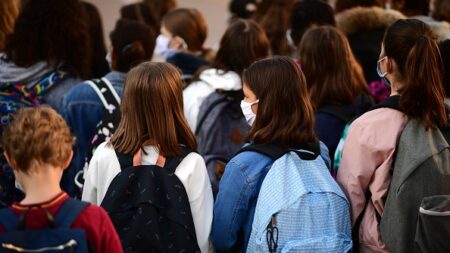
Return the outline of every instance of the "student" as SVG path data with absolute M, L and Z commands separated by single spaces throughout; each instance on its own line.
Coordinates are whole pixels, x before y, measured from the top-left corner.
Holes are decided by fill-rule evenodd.
M 158 14 L 146 3 L 140 2 L 135 3 L 123 6 L 120 10 L 120 18 L 130 20 L 137 21 L 147 25 L 151 28 L 154 33 L 159 33 L 160 25 L 160 21 L 158 18 Z
M 41 229 L 45 229 L 49 240 L 52 228 L 48 228 L 53 216 L 58 221 L 58 215 L 67 205 L 75 203 L 76 208 L 82 203 L 71 199 L 66 193 L 62 191 L 59 184 L 63 171 L 69 164 L 73 154 L 72 147 L 74 140 L 66 123 L 55 111 L 47 106 L 42 106 L 35 108 L 28 108 L 20 110 L 13 121 L 6 129 L 2 137 L 2 142 L 5 149 L 5 155 L 14 172 L 16 179 L 25 191 L 25 198 L 18 203 L 14 203 L 9 209 L 19 222 L 19 217 L 24 217 L 26 230 L 35 233 Z M 89 248 L 93 252 L 99 252 L 110 253 L 114 252 L 121 253 L 122 249 L 118 236 L 108 216 L 104 210 L 94 205 L 87 205 L 76 217 L 70 228 L 84 230 Z M 14 231 L 5 229 L 4 223 L 0 222 L 0 237 L 6 233 Z M 72 216 L 71 210 L 65 209 L 65 216 Z M 16 245 L 26 248 L 27 245 Z M 28 240 L 27 244 L 34 243 Z M 61 234 L 57 236 L 65 236 Z
M 183 79 L 186 84 L 190 82 L 196 72 L 201 68 L 211 63 L 214 59 L 214 54 L 212 50 L 204 48 L 204 43 L 207 37 L 207 26 L 205 18 L 197 9 L 180 8 L 172 11 L 165 15 L 161 23 L 161 33 L 157 39 L 156 53 L 160 54 L 167 62 L 171 63 L 181 69 L 183 73 Z
M 436 35 L 439 41 L 443 40 L 450 39 L 450 26 L 449 22 L 436 20 L 433 17 L 429 16 L 430 12 L 430 0 L 390 0 L 392 8 L 402 12 L 406 16 L 410 18 L 418 19 L 424 22 L 431 27 L 431 28 Z
M 107 62 L 105 58 L 106 54 L 106 49 L 104 37 L 102 20 L 99 11 L 95 5 L 89 2 L 81 1 L 85 9 L 86 13 L 85 17 L 87 18 L 86 23 L 89 27 L 89 32 L 92 52 L 91 53 L 92 60 L 91 61 L 91 70 L 90 72 L 91 78 L 99 78 L 107 74 L 110 70 Z
M 5 0 L 0 2 L 0 13 L 3 19 L 1 24 L 0 25 L 0 52 L 2 52 L 4 47 L 6 43 L 6 36 L 13 32 L 14 24 L 17 17 L 19 13 L 18 0 Z
M 257 2 L 257 10 L 253 18 L 263 29 L 266 33 L 270 41 L 271 47 L 271 53 L 274 55 L 290 55 L 293 49 L 289 46 L 286 34 L 289 28 L 290 20 L 290 14 L 293 7 L 296 1 L 294 0 L 262 0 Z
M 212 63 L 209 68 L 201 72 L 197 78 L 183 91 L 184 101 L 184 112 L 189 125 L 194 132 L 197 127 L 197 119 L 201 104 L 211 94 L 217 90 L 222 90 L 226 91 L 242 89 L 241 75 L 245 68 L 255 61 L 269 56 L 270 44 L 264 32 L 259 25 L 252 21 L 244 20 L 238 20 L 229 27 L 221 39 L 220 46 L 215 59 Z
M 146 165 L 156 165 L 159 156 L 168 157 L 180 155 L 182 151 L 180 145 L 184 145 L 191 150 L 196 150 L 196 141 L 183 115 L 182 106 L 182 83 L 179 70 L 167 63 L 154 63 L 146 62 L 132 69 L 127 76 L 121 107 L 122 117 L 119 125 L 111 141 L 103 144 L 98 147 L 89 165 L 84 186 L 82 199 L 95 204 L 101 204 L 113 179 L 122 171 L 116 153 L 118 152 L 133 156 L 138 152 L 142 152 L 141 164 Z M 209 243 L 209 237 L 212 219 L 213 197 L 204 161 L 197 153 L 189 153 L 176 168 L 175 174 L 183 184 L 188 196 L 197 238 L 198 244 L 202 252 L 212 252 Z
M 57 0 L 28 0 L 24 2 L 14 28 L 14 32 L 9 35 L 3 52 L 0 56 L 0 136 L 4 126 L 10 122 L 12 116 L 18 109 L 32 105 L 48 104 L 57 111 L 61 111 L 61 105 L 64 94 L 78 82 L 89 77 L 90 63 L 90 44 L 84 9 L 78 0 L 61 1 Z M 14 182 L 6 179 L 12 174 L 6 164 L 0 152 L 0 173 L 7 176 L 0 178 L 0 201 L 10 204 L 12 200 L 20 200 L 18 194 L 13 194 Z
M 310 95 L 316 112 L 316 133 L 319 139 L 327 145 L 330 153 L 330 157 L 334 158 L 334 154 L 343 132 L 345 125 L 354 118 L 362 114 L 372 106 L 372 102 L 362 70 L 360 66 L 353 55 L 346 37 L 338 30 L 330 26 L 324 26 L 322 27 L 312 28 L 306 32 L 300 44 L 299 53 L 299 61 L 306 78 Z
M 322 25 L 326 25 L 335 26 L 334 12 L 331 6 L 324 1 L 320 0 L 303 0 L 305 1 L 300 1 L 295 4 L 292 10 L 290 22 L 290 33 L 288 30 L 288 40 L 292 41 L 292 48 L 297 49 L 304 34 L 310 27 L 315 26 Z
M 243 74 L 245 99 L 240 104 L 248 122 L 252 127 L 249 138 L 252 144 L 261 146 L 268 145 L 274 145 L 286 149 L 299 147 L 314 143 L 318 143 L 314 129 L 314 110 L 307 91 L 305 78 L 295 62 L 288 57 L 275 57 L 255 62 Z M 214 218 L 211 236 L 217 252 L 246 252 L 248 244 L 262 244 L 256 241 L 249 243 L 250 233 L 253 235 L 252 226 L 254 218 L 261 187 L 274 162 L 269 156 L 251 151 L 245 151 L 235 156 L 227 165 L 219 189 L 214 208 Z M 335 184 L 324 164 L 329 160 L 326 147 L 321 146 L 318 158 L 323 167 L 316 169 L 328 179 L 321 182 L 323 186 L 329 182 Z M 294 200 L 287 197 L 278 199 L 273 202 L 282 202 L 286 208 L 289 204 L 285 201 Z M 345 212 L 348 223 L 348 237 L 350 233 L 350 225 L 349 210 Z M 288 196 L 289 189 L 285 187 L 284 196 Z M 340 225 L 347 226 L 345 221 L 343 221 Z M 314 226 L 320 226 L 318 221 Z M 264 237 L 263 245 L 267 243 Z M 336 183 L 335 188 L 340 191 Z M 330 209 L 335 206 L 329 204 Z M 286 236 L 280 233 L 280 237 Z M 285 245 L 279 245 L 280 249 Z M 317 232 L 308 231 L 313 234 Z
M 380 236 L 379 217 L 383 215 L 387 195 L 391 181 L 391 171 L 399 138 L 407 123 L 411 119 L 417 120 L 426 128 L 442 128 L 446 126 L 448 121 L 444 103 L 445 96 L 441 78 L 442 74 L 441 60 L 434 34 L 426 24 L 418 20 L 412 19 L 398 20 L 388 28 L 384 37 L 377 69 L 380 77 L 385 79 L 391 88 L 391 97 L 353 122 L 350 128 L 344 145 L 341 163 L 337 176 L 337 180 L 351 202 L 353 230 L 358 231 L 361 252 L 389 252 Z M 404 242 L 403 244 L 413 250 L 414 242 Z
M 96 91 L 89 83 L 83 82 L 73 87 L 65 96 L 63 102 L 62 114 L 77 139 L 74 158 L 70 167 L 65 173 L 62 183 L 63 187 L 69 194 L 74 195 L 79 194 L 79 190 L 75 187 L 74 180 L 76 173 L 83 169 L 88 151 L 91 142 L 95 134 L 97 124 L 101 121 L 106 109 L 104 104 Z M 113 70 L 102 78 L 110 83 L 119 98 L 121 97 L 125 80 L 126 74 L 130 69 L 140 63 L 151 59 L 155 45 L 155 35 L 149 27 L 136 21 L 123 20 L 119 20 L 110 35 L 111 45 L 111 69 Z M 112 101 L 106 101 L 110 104 L 115 104 L 117 98 Z

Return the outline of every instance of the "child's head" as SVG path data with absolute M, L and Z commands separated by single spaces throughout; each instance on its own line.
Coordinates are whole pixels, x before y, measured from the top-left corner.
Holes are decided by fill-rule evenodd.
M 307 89 L 306 80 L 300 68 L 290 57 L 279 56 L 258 61 L 252 64 L 249 68 L 245 70 L 243 76 L 245 97 L 244 102 L 251 102 L 257 106 L 257 108 L 251 108 L 256 115 L 256 119 L 252 127 L 250 135 L 250 140 L 257 144 L 270 144 L 277 143 L 284 147 L 296 147 L 307 142 L 311 142 L 316 140 L 316 136 L 314 132 L 314 110 Z
M 267 57 L 270 53 L 270 42 L 263 29 L 254 21 L 239 19 L 229 26 L 225 33 L 222 37 L 220 43 L 220 47 L 217 53 L 215 60 L 212 65 L 212 67 L 224 71 L 233 71 L 241 75 L 243 71 L 256 61 Z
M 73 154 L 72 149 L 74 141 L 69 128 L 63 118 L 55 111 L 47 106 L 42 106 L 35 108 L 26 108 L 22 109 L 15 115 L 13 120 L 8 126 L 3 133 L 2 140 L 2 144 L 8 162 L 16 173 L 23 173 L 28 174 L 39 173 L 42 168 L 51 166 L 62 170 L 68 167 Z
M 122 153 L 131 154 L 135 153 L 150 141 L 152 145 L 158 146 L 160 153 L 165 156 L 173 156 L 180 155 L 182 151 L 179 145 L 183 144 L 192 150 L 196 150 L 196 142 L 195 137 L 191 131 L 184 116 L 183 109 L 182 82 L 180 70 L 168 63 L 161 63 L 145 62 L 132 69 L 127 75 L 123 97 L 121 105 L 121 121 L 111 141 L 115 149 Z
M 202 14 L 196 9 L 192 8 L 180 8 L 172 11 L 165 15 L 163 19 L 162 18 L 161 31 L 162 35 L 168 38 L 172 44 L 176 44 L 177 41 L 173 39 L 178 37 L 182 39 L 186 44 L 188 51 L 197 52 L 203 50 L 203 45 L 207 37 L 207 26 L 206 21 Z

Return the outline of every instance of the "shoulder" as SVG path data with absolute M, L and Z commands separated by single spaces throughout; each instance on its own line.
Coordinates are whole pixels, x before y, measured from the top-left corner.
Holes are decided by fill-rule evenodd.
M 88 101 L 90 100 L 96 102 L 100 102 L 100 100 L 98 96 L 91 86 L 86 83 L 87 82 L 83 82 L 77 84 L 70 89 L 65 96 L 66 101 L 69 103 L 79 102 L 84 101 Z
M 402 112 L 394 109 L 388 108 L 380 108 L 367 112 L 355 120 L 351 125 L 358 125 L 361 127 L 368 128 L 373 130 L 380 129 L 381 126 L 383 126 L 381 129 L 386 130 L 386 127 L 402 125 L 403 123 L 407 121 L 407 116 Z
M 113 158 L 113 160 L 117 160 L 117 157 L 114 149 L 112 145 L 108 142 L 104 142 L 98 146 L 93 156 L 93 160 L 102 161 L 100 160 L 111 161 Z
M 226 167 L 226 170 L 237 170 L 249 180 L 254 180 L 252 179 L 257 178 L 260 173 L 265 171 L 270 168 L 274 161 L 273 159 L 267 156 L 257 152 L 253 151 L 245 151 L 238 154 L 230 160 Z
M 202 156 L 201 157 L 198 153 L 192 152 L 185 157 L 177 167 L 175 173 L 178 177 L 183 178 L 189 176 L 187 175 L 202 173 L 200 174 L 204 174 L 206 171 L 206 167 L 205 162 Z

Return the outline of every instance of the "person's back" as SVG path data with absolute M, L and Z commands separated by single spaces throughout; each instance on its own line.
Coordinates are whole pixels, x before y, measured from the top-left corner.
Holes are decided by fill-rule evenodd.
M 155 34 L 145 25 L 135 21 L 123 20 L 119 20 L 114 30 L 110 35 L 112 47 L 112 61 L 111 63 L 112 71 L 99 80 L 87 81 L 76 85 L 68 91 L 63 100 L 63 107 L 61 113 L 67 122 L 77 139 L 75 150 L 75 156 L 70 167 L 65 173 L 62 183 L 63 188 L 70 194 L 79 197 L 81 191 L 74 185 L 74 180 L 77 173 L 83 170 L 85 163 L 89 163 L 90 155 L 95 147 L 91 147 L 97 133 L 97 126 L 104 117 L 106 112 L 113 111 L 120 116 L 119 107 L 113 108 L 106 108 L 104 103 L 114 105 L 120 103 L 120 98 L 122 95 L 126 74 L 132 67 L 144 61 L 150 60 L 152 56 L 155 43 Z M 100 80 L 107 85 L 109 92 L 104 91 L 96 85 Z M 111 134 L 117 126 L 119 122 L 107 122 L 113 124 L 112 128 L 107 127 Z M 110 92 L 111 96 L 107 96 Z
M 48 107 L 43 107 L 22 109 L 5 131 L 2 140 L 8 161 L 14 171 L 17 180 L 25 192 L 25 197 L 20 203 L 16 203 L 7 209 L 0 210 L 0 240 L 5 248 L 12 250 L 19 248 L 38 251 L 44 248 L 59 246 L 63 249 L 70 247 L 77 252 L 88 252 L 88 250 L 98 252 L 122 252 L 119 239 L 106 212 L 99 207 L 71 199 L 59 186 L 62 172 L 69 164 L 73 154 L 72 147 L 74 141 L 69 129 L 63 119 L 53 110 Z M 55 245 L 50 243 L 60 243 Z
M 330 152 L 330 157 L 333 158 L 340 139 L 343 133 L 344 127 L 355 118 L 368 110 L 372 103 L 362 69 L 353 54 L 347 39 L 344 34 L 335 28 L 330 26 L 312 28 L 306 32 L 301 41 L 299 49 L 299 60 L 308 82 L 308 89 L 315 107 L 316 113 L 316 133 L 319 139 L 326 144 Z
M 396 172 L 392 173 L 399 139 L 409 120 L 417 120 L 425 128 L 445 128 L 448 124 L 448 118 L 444 103 L 445 96 L 441 78 L 442 74 L 441 60 L 434 34 L 426 24 L 416 19 L 398 20 L 387 29 L 377 67 L 378 75 L 391 85 L 391 96 L 372 110 L 359 118 L 350 126 L 342 153 L 342 160 L 337 175 L 337 180 L 350 201 L 352 209 L 352 220 L 354 235 L 355 246 L 359 245 L 361 252 L 380 252 L 397 251 L 382 240 L 380 233 L 380 222 L 386 210 L 385 202 L 391 193 L 387 194 L 391 185 L 391 179 Z M 394 233 L 390 235 L 394 238 L 405 236 Z M 413 157 L 421 157 L 423 153 L 417 153 Z M 413 246 L 413 242 L 408 241 L 405 245 Z M 414 217 L 407 222 L 416 222 Z M 428 61 L 423 62 L 423 57 L 427 57 Z
M 307 91 L 306 80 L 295 62 L 287 57 L 277 57 L 263 60 L 253 63 L 244 73 L 244 91 L 245 97 L 241 104 L 242 109 L 247 121 L 252 127 L 249 137 L 251 144 L 243 148 L 227 165 L 219 186 L 219 190 L 214 208 L 214 217 L 211 238 L 218 252 L 257 252 L 271 250 L 276 251 L 286 249 L 298 240 L 304 243 L 302 235 L 312 240 L 320 238 L 325 234 L 322 226 L 325 222 L 325 217 L 319 218 L 320 228 L 316 230 L 305 225 L 301 235 L 293 233 L 300 226 L 286 227 L 286 220 L 300 220 L 297 216 L 300 212 L 283 212 L 287 210 L 299 210 L 300 206 L 292 206 L 300 197 L 301 186 L 291 184 L 305 167 L 284 163 L 286 159 L 290 162 L 299 161 L 309 163 L 303 157 L 293 158 L 294 154 L 285 154 L 290 150 L 296 150 L 309 156 L 314 155 L 317 174 L 311 173 L 309 179 L 315 178 L 311 184 L 323 184 L 324 188 L 330 187 L 339 192 L 343 205 L 339 207 L 329 200 L 322 202 L 331 207 L 327 210 L 336 210 L 343 218 L 337 227 L 342 228 L 342 236 L 350 237 L 350 219 L 347 200 L 328 171 L 329 162 L 328 151 L 323 143 L 319 149 L 319 143 L 314 132 L 314 110 Z M 284 172 L 290 172 L 280 177 L 294 173 L 288 183 L 281 188 L 275 183 Z M 276 157 L 263 148 L 275 146 L 284 151 Z M 280 210 L 283 226 L 277 227 L 276 222 L 277 210 Z M 307 244 L 296 245 L 298 250 L 306 250 Z M 317 245 L 313 246 L 309 250 L 321 250 Z M 280 242 L 278 250 L 272 249 Z M 323 181 L 316 179 L 320 177 L 327 178 Z M 307 206 L 303 210 L 309 209 L 313 206 Z M 271 194 L 276 192 L 276 198 Z
M 155 201 L 154 197 L 158 198 L 161 203 L 171 203 L 170 210 L 178 210 L 186 200 L 193 216 L 185 214 L 187 219 L 193 222 L 198 245 L 202 252 L 212 252 L 209 243 L 209 235 L 211 226 L 213 198 L 208 176 L 202 157 L 191 151 L 196 149 L 196 140 L 189 128 L 182 112 L 182 83 L 179 71 L 171 65 L 166 63 L 154 63 L 146 62 L 135 67 L 128 73 L 121 106 L 122 115 L 120 124 L 111 140 L 100 145 L 95 152 L 87 171 L 82 199 L 98 205 L 101 204 L 117 218 L 112 221 L 119 231 L 126 249 L 142 250 L 142 247 L 161 247 L 167 249 L 171 243 L 161 241 L 157 243 L 153 240 L 143 240 L 133 245 L 134 239 L 128 240 L 133 234 L 123 229 L 136 223 L 132 220 L 125 220 L 116 216 L 114 211 L 117 206 L 117 196 L 143 187 L 126 201 L 127 206 L 144 205 L 142 208 L 158 209 L 159 205 L 152 205 Z M 139 175 L 152 177 L 155 166 L 159 167 L 159 174 L 154 176 L 161 180 L 152 179 L 156 183 L 169 187 L 156 187 L 147 180 L 142 183 L 132 183 L 141 178 L 137 173 L 133 173 L 134 167 L 123 166 L 123 156 L 127 157 L 129 164 L 136 166 L 141 164 Z M 144 226 L 149 220 L 160 219 L 154 216 L 154 212 L 143 213 L 137 206 L 134 210 L 138 216 L 147 218 L 147 222 L 138 224 L 133 228 L 141 231 L 146 231 Z M 168 238 L 174 235 L 172 230 L 161 229 L 168 223 L 163 222 L 155 225 L 154 229 L 161 228 L 158 234 L 158 238 Z M 174 189 L 185 193 L 175 198 L 165 189 Z M 180 250 L 184 247 L 178 240 L 173 240 L 173 246 Z M 173 213 L 169 210 L 162 219 L 167 221 Z M 188 154 L 183 154 L 183 147 L 189 150 Z M 174 175 L 180 183 L 173 184 Z M 179 158 L 174 166 L 172 158 Z M 129 177 L 123 177 L 123 173 L 130 173 Z M 134 201 L 137 197 L 146 201 Z M 167 178 L 172 177 L 169 181 L 160 179 Z M 174 236 L 181 236 L 176 232 Z M 164 192 L 163 196 L 158 192 Z M 115 194 L 116 190 L 121 193 Z

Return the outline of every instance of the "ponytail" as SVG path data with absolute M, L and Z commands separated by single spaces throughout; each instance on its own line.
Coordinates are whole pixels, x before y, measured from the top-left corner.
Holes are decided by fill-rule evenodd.
M 386 55 L 394 60 L 404 81 L 404 86 L 400 88 L 400 105 L 403 111 L 409 118 L 420 119 L 427 128 L 444 127 L 448 125 L 448 118 L 445 106 L 445 94 L 443 86 L 443 68 L 439 48 L 436 41 L 435 36 L 429 27 L 424 23 L 418 20 L 412 19 L 400 20 L 391 25 L 386 32 L 383 44 Z
M 405 72 L 407 73 L 406 78 L 406 82 L 408 86 L 401 91 L 400 103 L 406 114 L 416 118 L 421 118 L 427 127 L 434 127 L 432 126 L 444 127 L 447 123 L 447 114 L 445 108 L 445 94 L 442 81 L 443 77 L 443 72 L 439 50 L 438 46 L 435 40 L 426 36 L 419 36 L 415 44 L 412 48 L 406 60 Z

